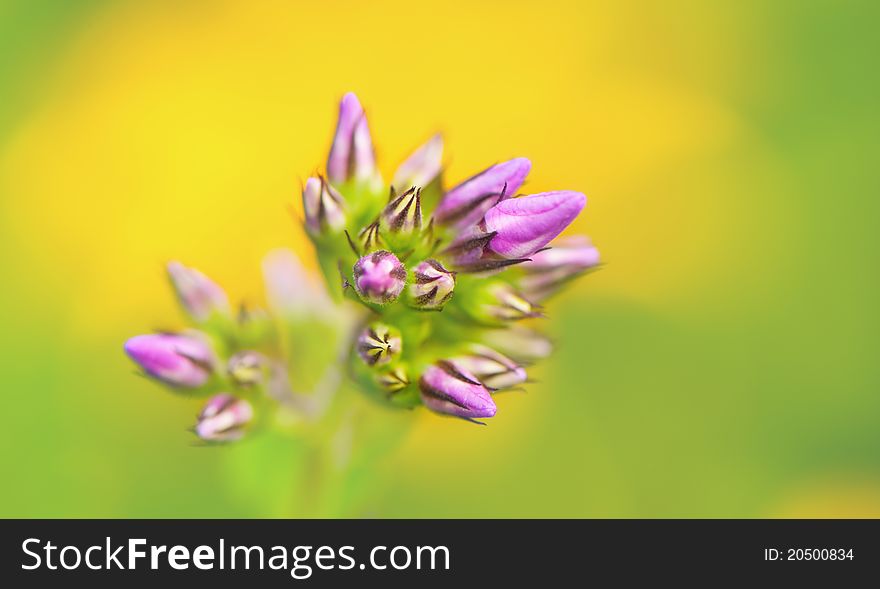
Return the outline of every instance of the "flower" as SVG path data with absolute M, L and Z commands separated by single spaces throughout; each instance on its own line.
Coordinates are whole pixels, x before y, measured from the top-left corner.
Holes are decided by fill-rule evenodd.
M 569 191 L 541 193 L 504 201 L 491 208 L 485 215 L 485 223 L 486 231 L 496 233 L 487 246 L 494 252 L 508 258 L 521 258 L 530 256 L 546 245 L 569 225 L 577 216 L 586 204 L 586 197 L 581 193 Z
M 339 110 L 339 116 L 335 134 L 327 163 L 327 174 L 331 182 L 341 184 L 351 179 L 358 181 L 366 181 L 375 175 L 375 157 L 369 129 L 364 111 L 357 97 L 352 93 L 348 93 L 341 100 Z
M 499 202 L 516 194 L 531 169 L 531 162 L 525 158 L 517 158 L 495 165 L 464 181 L 446 193 L 438 205 L 435 215 L 437 222 L 459 228 L 464 228 L 474 225 L 480 221 L 488 210 Z
M 425 370 L 419 381 L 419 387 L 424 404 L 434 412 L 472 419 L 494 417 L 497 409 L 488 389 L 472 374 L 452 361 L 439 361 Z
M 228 442 L 240 439 L 245 433 L 245 428 L 253 417 L 253 408 L 248 401 L 223 393 L 214 396 L 207 402 L 198 416 L 194 431 L 203 440 L 213 442 Z
M 396 300 L 405 286 L 406 276 L 406 271 L 403 265 L 393 253 L 385 250 L 380 250 L 361 257 L 353 267 L 355 289 L 364 301 L 376 304 L 387 304 Z
M 214 315 L 231 316 L 231 310 L 227 296 L 223 289 L 198 270 L 187 267 L 176 261 L 167 263 L 167 271 L 173 287 L 181 304 L 189 315 L 198 322 L 206 321 Z
M 357 97 L 349 92 L 340 101 L 338 120 L 325 171 L 307 178 L 302 192 L 306 234 L 311 240 L 323 283 L 290 251 L 274 251 L 262 262 L 268 306 L 246 304 L 236 321 L 224 290 L 198 271 L 173 261 L 167 268 L 177 295 L 198 331 L 134 337 L 126 343 L 126 352 L 148 375 L 171 387 L 198 388 L 198 393 L 213 395 L 199 416 L 195 432 L 206 441 L 231 441 L 242 437 L 258 415 L 280 425 L 332 433 L 330 425 L 351 414 L 350 396 L 337 393 L 353 385 L 380 403 L 400 408 L 423 406 L 433 412 L 472 420 L 495 417 L 497 407 L 491 393 L 527 384 L 526 367 L 550 355 L 553 347 L 536 323 L 545 318 L 540 303 L 574 279 L 598 265 L 598 250 L 586 238 L 557 238 L 585 207 L 586 197 L 577 191 L 556 191 L 519 195 L 532 166 L 525 157 L 502 161 L 444 191 L 444 141 L 434 134 L 399 165 L 390 184 L 382 185 L 365 113 Z
M 455 273 L 448 270 L 438 261 L 434 259 L 429 259 L 418 264 L 413 271 L 414 281 L 409 287 L 408 292 L 411 304 L 416 307 L 427 309 L 440 309 L 452 297 L 455 285 Z
M 124 348 L 127 355 L 149 375 L 173 387 L 194 388 L 204 385 L 209 379 L 213 370 L 214 356 L 207 344 L 198 337 L 170 334 L 151 334 L 135 336 L 126 341 Z

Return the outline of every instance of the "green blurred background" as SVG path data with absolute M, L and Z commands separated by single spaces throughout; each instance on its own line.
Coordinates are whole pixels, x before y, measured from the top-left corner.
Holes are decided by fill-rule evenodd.
M 135 376 L 120 347 L 127 335 L 181 323 L 162 276 L 162 263 L 173 256 L 205 270 L 238 298 L 260 301 L 259 260 L 268 249 L 288 245 L 309 256 L 286 211 L 302 179 L 323 162 L 341 93 L 354 89 L 367 106 L 385 177 L 411 148 L 437 129 L 445 133 L 451 182 L 512 155 L 533 159 L 529 190 L 578 189 L 590 200 L 574 230 L 592 235 L 608 265 L 551 305 L 549 326 L 559 349 L 527 393 L 499 398 L 499 415 L 485 429 L 419 412 L 402 444 L 364 476 L 380 489 L 367 515 L 398 517 L 880 517 L 880 275 L 878 139 L 880 131 L 876 2 L 852 2 L 326 2 L 90 1 L 4 0 L 0 4 L 0 359 L 3 405 L 0 517 L 280 517 L 295 511 L 284 499 L 300 451 L 291 440 L 263 438 L 244 450 L 194 447 L 186 430 L 198 408 Z

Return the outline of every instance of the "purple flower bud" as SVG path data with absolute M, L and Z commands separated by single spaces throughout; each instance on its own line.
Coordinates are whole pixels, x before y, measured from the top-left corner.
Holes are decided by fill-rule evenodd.
M 520 326 L 512 326 L 505 329 L 496 329 L 486 330 L 483 334 L 482 340 L 495 349 L 519 362 L 528 363 L 547 358 L 551 355 L 553 348 L 552 342 L 544 335 L 536 331 Z
M 392 233 L 402 232 L 407 233 L 420 229 L 422 224 L 421 197 L 421 189 L 413 187 L 398 196 L 393 197 L 381 214 L 382 221 Z
M 442 165 L 443 141 L 441 136 L 437 134 L 432 137 L 424 144 L 417 149 L 400 165 L 395 173 L 392 186 L 399 191 L 403 191 L 411 187 L 424 187 L 433 181 L 439 173 Z
M 440 223 L 460 228 L 464 228 L 478 223 L 489 209 L 501 200 L 511 197 L 518 191 L 532 167 L 530 161 L 524 158 L 516 158 L 495 165 L 468 179 L 446 193 L 440 202 L 435 212 L 435 218 Z
M 385 250 L 380 250 L 361 257 L 354 266 L 353 271 L 355 288 L 361 298 L 368 302 L 378 304 L 384 304 L 395 301 L 405 286 L 406 278 L 406 270 L 403 265 L 393 253 Z
M 337 184 L 341 184 L 351 179 L 358 181 L 368 180 L 375 175 L 375 157 L 367 121 L 362 107 L 356 96 L 352 93 L 347 93 L 340 102 L 339 116 L 334 138 L 327 164 L 327 172 L 330 182 Z
M 485 214 L 485 225 L 488 232 L 497 232 L 489 244 L 490 249 L 506 258 L 522 258 L 530 256 L 543 247 L 565 229 L 577 216 L 586 204 L 586 197 L 580 193 L 567 191 L 541 193 L 503 201 L 492 208 Z
M 211 375 L 214 362 L 214 357 L 208 345 L 199 337 L 169 334 L 152 334 L 136 336 L 128 340 L 124 347 L 126 354 L 148 374 L 174 387 L 195 388 L 201 386 L 207 382 Z
M 253 419 L 253 408 L 248 401 L 224 393 L 211 397 L 203 408 L 197 419 L 197 423 L 194 429 L 196 434 L 203 440 L 214 442 L 228 442 L 238 440 L 244 435 L 246 426 Z
M 452 297 L 456 281 L 455 273 L 448 270 L 435 260 L 429 259 L 418 264 L 413 271 L 414 281 L 409 287 L 408 292 L 412 306 L 427 309 L 440 309 Z
M 180 302 L 190 316 L 197 321 L 205 321 L 215 314 L 230 316 L 231 311 L 227 295 L 219 286 L 198 270 L 187 267 L 176 261 L 168 262 L 167 270 L 170 280 Z
M 359 356 L 370 366 L 387 364 L 393 356 L 402 353 L 402 341 L 399 331 L 381 323 L 374 323 L 363 330 L 359 336 L 356 345 Z
M 227 370 L 230 377 L 235 383 L 244 386 L 248 386 L 258 384 L 263 381 L 268 364 L 266 357 L 259 353 L 254 351 L 247 350 L 236 353 L 230 357 L 227 363 Z
M 322 178 L 309 177 L 303 190 L 303 203 L 307 228 L 313 234 L 319 234 L 327 229 L 336 232 L 344 228 L 346 218 L 344 210 L 345 204 L 343 197 L 328 183 Z
M 533 300 L 541 300 L 553 294 L 569 280 L 597 266 L 600 260 L 599 253 L 586 236 L 573 236 L 553 243 L 551 248 L 538 252 L 531 257 L 531 261 L 521 267 L 528 274 L 518 282 L 520 286 Z
M 440 361 L 425 370 L 420 379 L 419 386 L 423 403 L 434 412 L 471 419 L 475 418 L 491 417 L 496 414 L 496 406 L 489 391 L 474 375 L 450 361 Z
M 456 365 L 474 374 L 484 385 L 493 389 L 500 389 L 509 388 L 524 382 L 527 378 L 526 371 L 513 360 L 486 346 L 478 344 L 474 344 L 469 347 L 468 354 L 454 358 Z

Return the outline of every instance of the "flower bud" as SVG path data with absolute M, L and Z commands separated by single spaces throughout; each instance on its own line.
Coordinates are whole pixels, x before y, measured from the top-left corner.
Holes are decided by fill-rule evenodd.
M 392 184 L 396 190 L 403 191 L 411 187 L 425 187 L 437 177 L 441 169 L 442 164 L 443 144 L 442 136 L 436 134 L 416 150 L 400 165 L 395 173 Z
M 478 344 L 474 344 L 470 346 L 467 354 L 454 359 L 456 365 L 472 373 L 487 387 L 494 389 L 500 389 L 509 388 L 524 382 L 527 378 L 526 371 L 513 360 L 486 346 Z
M 230 377 L 237 385 L 248 386 L 262 383 L 267 366 L 267 359 L 261 354 L 254 351 L 247 350 L 238 352 L 231 356 L 227 363 L 227 370 Z
M 393 356 L 399 354 L 402 350 L 402 341 L 399 331 L 381 323 L 374 323 L 363 330 L 359 336 L 356 345 L 359 356 L 370 366 L 387 364 Z
M 472 374 L 451 361 L 439 361 L 425 370 L 419 381 L 422 401 L 429 409 L 436 412 L 470 419 L 495 416 L 497 409 L 488 389 Z
M 343 197 L 328 183 L 322 178 L 309 177 L 303 189 L 303 204 L 307 228 L 314 236 L 328 230 L 336 233 L 344 228 L 346 219 L 344 210 L 345 204 Z
M 403 368 L 398 366 L 386 372 L 381 373 L 376 377 L 376 381 L 385 391 L 388 397 L 393 396 L 409 386 L 410 382 L 409 378 L 406 372 Z
M 341 99 L 338 122 L 332 146 L 328 157 L 327 168 L 328 179 L 333 183 L 341 184 L 351 179 L 358 181 L 365 181 L 371 179 L 376 173 L 374 153 L 368 125 L 363 109 L 356 96 L 352 93 L 348 93 Z
M 385 250 L 380 250 L 361 257 L 354 266 L 353 271 L 355 289 L 364 301 L 376 304 L 384 304 L 395 301 L 405 286 L 406 278 L 406 271 L 403 265 L 393 253 Z
M 522 258 L 530 256 L 546 245 L 569 225 L 577 216 L 585 206 L 586 198 L 582 193 L 568 191 L 542 193 L 506 200 L 492 207 L 485 215 L 485 227 L 487 232 L 496 233 L 489 244 L 489 248 L 496 253 L 507 258 Z
M 511 326 L 504 329 L 490 329 L 483 332 L 482 340 L 494 349 L 522 363 L 530 363 L 549 357 L 553 349 L 553 344 L 547 337 L 536 331 L 520 326 Z
M 413 271 L 414 281 L 409 287 L 408 292 L 411 304 L 416 307 L 426 309 L 440 309 L 452 297 L 455 285 L 455 273 L 448 270 L 435 260 L 429 259 L 418 264 Z
M 199 337 L 169 334 L 151 334 L 135 336 L 126 342 L 124 348 L 127 355 L 149 375 L 162 381 L 170 386 L 186 388 L 196 388 L 206 383 L 211 376 L 214 357 L 208 345 Z
M 197 423 L 194 429 L 196 434 L 203 440 L 214 442 L 228 442 L 238 440 L 244 435 L 246 426 L 253 419 L 253 408 L 248 401 L 223 393 L 215 396 L 208 400 L 197 419 Z
M 409 233 L 421 229 L 422 221 L 421 198 L 421 189 L 413 187 L 392 199 L 382 212 L 381 217 L 384 224 L 392 233 Z
M 600 259 L 598 251 L 586 236 L 571 236 L 573 237 L 555 242 L 551 248 L 538 252 L 531 256 L 531 261 L 521 267 L 528 274 L 518 282 L 521 288 L 534 300 L 541 300 L 554 293 L 569 280 L 597 266 Z
M 532 167 L 530 161 L 524 158 L 516 158 L 495 165 L 468 179 L 446 193 L 440 202 L 434 214 L 439 223 L 460 228 L 464 228 L 477 224 L 488 210 L 500 201 L 510 197 L 518 191 Z
M 488 291 L 491 297 L 489 302 L 485 303 L 482 307 L 480 315 L 484 315 L 491 319 L 503 321 L 513 321 L 530 318 L 542 317 L 541 307 L 528 300 L 507 284 L 499 284 L 494 286 Z
M 173 287 L 181 304 L 189 315 L 195 320 L 201 322 L 206 320 L 215 314 L 221 314 L 225 316 L 231 316 L 231 309 L 226 293 L 220 287 L 201 272 L 193 268 L 189 268 L 176 261 L 172 261 L 167 264 L 167 271 Z

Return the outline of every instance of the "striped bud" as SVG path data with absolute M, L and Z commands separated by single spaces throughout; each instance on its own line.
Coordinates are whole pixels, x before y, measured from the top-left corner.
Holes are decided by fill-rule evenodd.
M 267 358 L 258 352 L 250 351 L 241 351 L 231 356 L 227 363 L 227 370 L 230 377 L 235 383 L 244 386 L 248 386 L 258 384 L 263 381 L 267 365 Z
M 456 365 L 474 374 L 484 385 L 493 389 L 500 389 L 509 388 L 525 382 L 527 377 L 525 369 L 511 359 L 488 347 L 480 344 L 472 344 L 469 348 L 467 354 L 454 358 Z
M 363 330 L 359 336 L 356 344 L 357 352 L 364 362 L 371 366 L 387 364 L 393 356 L 402 352 L 402 341 L 399 331 L 381 323 L 374 323 Z
M 409 233 L 421 229 L 422 223 L 421 196 L 421 188 L 412 187 L 398 196 L 392 194 L 391 200 L 382 212 L 381 217 L 383 224 L 391 233 Z
M 389 397 L 399 393 L 410 385 L 410 380 L 404 368 L 398 366 L 389 371 L 379 374 L 376 379 L 378 383 L 384 390 Z
M 311 234 L 316 235 L 326 231 L 337 232 L 343 229 L 346 221 L 345 212 L 345 203 L 341 194 L 322 178 L 309 177 L 304 187 L 302 197 L 307 229 Z
M 206 403 L 198 417 L 194 431 L 201 439 L 212 442 L 228 442 L 240 439 L 245 433 L 246 427 L 253 417 L 253 408 L 249 402 L 224 393 L 214 396 Z
M 370 303 L 379 304 L 384 304 L 392 302 L 398 298 L 405 285 L 406 279 L 406 270 L 403 265 L 393 253 L 384 250 L 380 250 L 361 257 L 354 266 L 353 273 L 355 289 L 362 299 Z
M 494 319 L 504 321 L 513 321 L 530 318 L 542 317 L 541 307 L 528 300 L 507 284 L 498 284 L 491 288 L 489 292 L 492 298 L 489 302 L 482 305 L 482 314 Z
M 411 304 L 416 307 L 427 309 L 441 309 L 446 302 L 452 297 L 456 282 L 455 273 L 448 270 L 435 260 L 429 259 L 418 264 L 413 271 L 414 281 L 409 287 L 408 293 Z
M 466 418 L 494 417 L 497 409 L 489 390 L 470 372 L 451 361 L 442 360 L 428 367 L 419 379 L 419 386 L 423 403 L 434 412 Z

